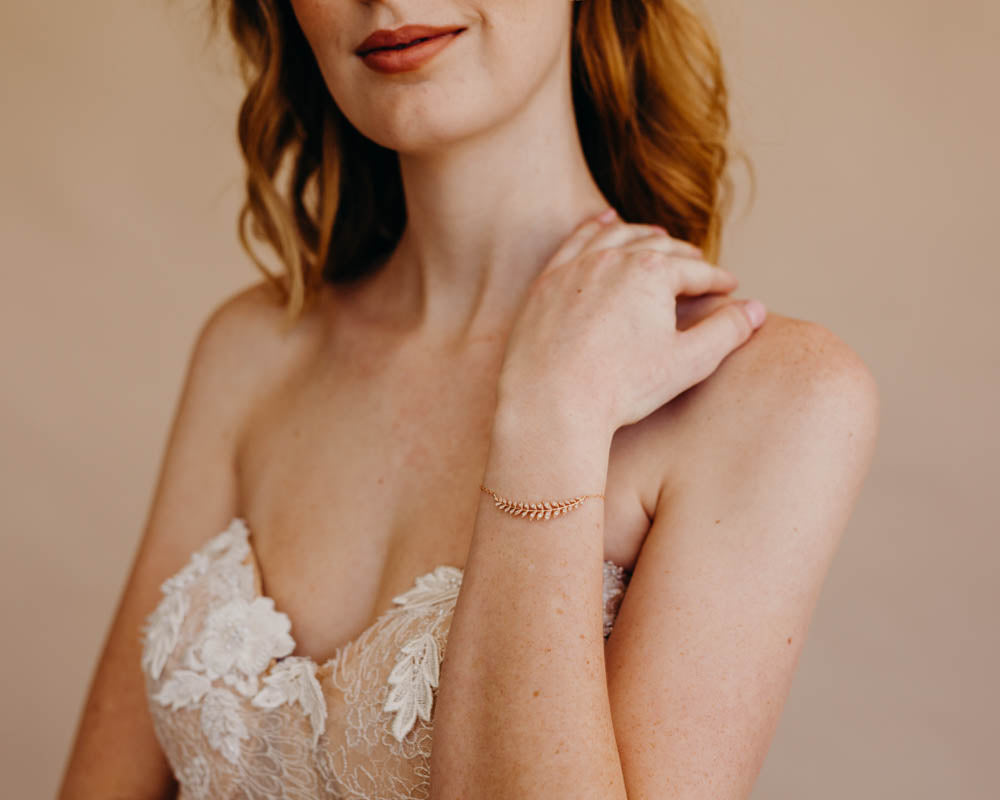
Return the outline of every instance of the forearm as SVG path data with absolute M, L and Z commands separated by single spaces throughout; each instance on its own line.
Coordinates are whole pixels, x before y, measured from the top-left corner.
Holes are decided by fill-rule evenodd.
M 530 520 L 497 510 L 492 497 L 482 492 L 462 585 L 448 637 L 435 710 L 435 732 L 431 772 L 431 797 L 446 800 L 557 798 L 625 798 L 625 789 L 611 720 L 604 661 L 602 617 L 604 502 L 590 497 L 574 510 L 546 520 Z M 602 493 L 606 482 L 610 435 L 598 426 L 577 424 L 556 413 L 517 412 L 498 408 L 483 483 L 504 497 L 525 501 L 566 499 L 581 494 Z

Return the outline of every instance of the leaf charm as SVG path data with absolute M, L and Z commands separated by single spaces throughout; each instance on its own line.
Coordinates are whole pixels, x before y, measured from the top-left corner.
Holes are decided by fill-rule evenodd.
M 497 508 L 515 516 L 521 516 L 531 520 L 540 519 L 548 519 L 576 508 L 584 501 L 584 497 L 576 497 L 569 500 L 559 501 L 550 501 L 527 503 L 511 500 L 494 494 L 494 502 Z
M 401 648 L 399 657 L 388 678 L 391 688 L 383 708 L 386 712 L 397 712 L 391 724 L 391 733 L 400 742 L 412 728 L 418 716 L 426 722 L 430 722 L 433 699 L 432 688 L 438 685 L 440 661 L 440 654 L 436 639 L 427 631 L 412 639 Z

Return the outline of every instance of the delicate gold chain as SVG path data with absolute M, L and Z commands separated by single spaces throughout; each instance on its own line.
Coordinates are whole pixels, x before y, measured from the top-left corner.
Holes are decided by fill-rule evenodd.
M 503 497 L 481 484 L 479 489 L 493 496 L 495 506 L 499 509 L 514 516 L 520 516 L 529 520 L 548 519 L 570 511 L 580 506 L 586 498 L 604 498 L 604 494 L 588 494 L 577 496 L 567 500 L 553 501 L 541 501 L 529 503 L 511 500 Z

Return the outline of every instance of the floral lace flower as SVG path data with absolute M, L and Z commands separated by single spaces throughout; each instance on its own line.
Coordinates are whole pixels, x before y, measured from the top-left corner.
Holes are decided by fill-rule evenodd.
M 273 598 L 257 597 L 250 602 L 240 598 L 234 598 L 211 610 L 206 616 L 199 636 L 187 652 L 185 662 L 190 669 L 203 672 L 211 679 L 222 678 L 226 684 L 233 686 L 243 695 L 250 697 L 259 691 L 258 676 L 272 659 L 289 655 L 296 645 L 290 634 L 290 619 L 283 613 L 275 610 Z

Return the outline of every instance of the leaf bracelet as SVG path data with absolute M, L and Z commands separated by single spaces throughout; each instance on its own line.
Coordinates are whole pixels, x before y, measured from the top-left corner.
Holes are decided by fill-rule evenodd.
M 496 507 L 501 510 L 514 516 L 520 516 L 530 520 L 548 519 L 568 512 L 580 506 L 587 497 L 604 498 L 604 494 L 587 494 L 574 497 L 566 500 L 552 501 L 541 501 L 529 503 L 511 500 L 500 495 L 481 484 L 480 489 L 492 496 Z

